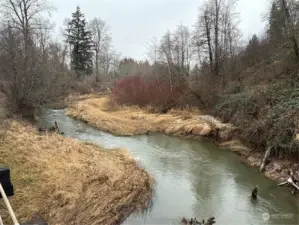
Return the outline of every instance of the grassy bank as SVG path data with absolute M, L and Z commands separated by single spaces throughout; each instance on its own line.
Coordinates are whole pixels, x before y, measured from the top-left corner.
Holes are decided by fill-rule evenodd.
M 221 138 L 224 139 L 229 139 L 229 134 L 235 129 L 231 125 L 222 123 L 214 118 L 209 116 L 200 115 L 200 111 L 196 110 L 172 110 L 166 114 L 160 114 L 150 113 L 151 109 L 143 109 L 139 107 L 128 107 L 116 105 L 107 97 L 91 97 L 87 97 L 76 101 L 70 105 L 67 114 L 74 118 L 84 121 L 95 127 L 107 132 L 122 136 L 128 136 L 146 134 L 150 132 L 161 132 L 169 135 L 180 136 L 192 135 L 195 136 L 212 136 L 216 135 L 216 129 L 219 129 Z
M 151 201 L 153 192 L 153 179 L 142 169 L 137 166 L 136 161 L 132 159 L 126 150 L 117 149 L 108 151 L 94 145 L 70 139 L 54 134 L 45 136 L 41 136 L 29 125 L 13 121 L 6 121 L 6 127 L 10 127 L 5 133 L 5 137 L 1 139 L 0 152 L 0 163 L 9 166 L 11 170 L 12 181 L 15 187 L 15 194 L 11 199 L 11 203 L 20 221 L 23 222 L 37 213 L 45 217 L 49 224 L 118 224 L 133 212 L 142 211 L 148 207 Z M 0 206 L 0 215 L 5 218 L 6 223 L 10 222 L 7 211 Z
M 242 160 L 251 166 L 259 167 L 263 153 L 254 151 L 247 147 L 240 141 L 237 138 L 239 134 L 239 130 L 228 124 L 223 123 L 210 116 L 201 115 L 200 110 L 172 110 L 165 114 L 158 114 L 150 113 L 150 109 L 142 109 L 138 107 L 128 107 L 116 105 L 106 97 L 96 97 L 92 96 L 78 99 L 69 106 L 68 115 L 80 120 L 84 121 L 89 124 L 104 131 L 119 135 L 131 136 L 132 135 L 146 134 L 149 132 L 157 132 L 164 133 L 169 135 L 196 138 L 204 136 L 215 137 L 217 127 L 219 130 L 219 146 L 233 151 L 242 157 Z M 288 161 L 276 160 L 272 160 L 270 164 L 266 167 L 265 175 L 272 179 L 282 181 L 287 177 L 288 168 L 292 168 L 297 165 L 292 164 Z

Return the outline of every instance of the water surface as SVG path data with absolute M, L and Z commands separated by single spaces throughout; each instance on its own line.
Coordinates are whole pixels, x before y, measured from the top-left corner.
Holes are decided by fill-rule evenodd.
M 52 125 L 55 120 L 59 123 L 60 128 L 66 136 L 95 143 L 106 148 L 127 147 L 141 165 L 151 174 L 155 177 L 157 183 L 156 194 L 152 210 L 143 216 L 133 215 L 123 224 L 132 225 L 155 225 L 178 224 L 181 216 L 201 218 L 216 217 L 216 224 L 228 225 L 275 224 L 298 224 L 298 201 L 287 188 L 277 188 L 275 182 L 264 177 L 255 169 L 242 164 L 239 158 L 233 153 L 219 148 L 209 142 L 189 140 L 157 134 L 146 136 L 124 137 L 117 137 L 95 129 L 84 123 L 66 116 L 63 110 L 43 110 L 39 122 L 44 125 Z M 258 201 L 252 201 L 250 197 L 251 190 L 256 183 L 260 189 Z M 270 219 L 266 216 L 269 212 Z

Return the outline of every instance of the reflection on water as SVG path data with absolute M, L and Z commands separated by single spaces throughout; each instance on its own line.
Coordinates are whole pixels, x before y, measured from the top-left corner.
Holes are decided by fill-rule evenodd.
M 212 216 L 216 216 L 216 224 L 242 225 L 259 224 L 298 224 L 298 203 L 289 190 L 275 187 L 276 183 L 265 178 L 254 169 L 242 164 L 235 154 L 218 148 L 211 143 L 180 139 L 159 134 L 147 136 L 127 137 L 118 137 L 96 130 L 81 122 L 65 116 L 64 110 L 42 111 L 40 124 L 52 124 L 55 119 L 66 136 L 92 142 L 108 148 L 121 147 L 127 147 L 146 170 L 154 176 L 157 182 L 155 199 L 153 209 L 146 215 L 142 216 L 132 215 L 124 224 L 132 225 L 151 224 L 177 224 L 182 216 L 199 218 Z M 251 190 L 256 183 L 260 189 L 258 202 L 250 199 Z M 273 217 L 268 221 L 265 215 L 263 220 L 262 214 L 267 212 Z

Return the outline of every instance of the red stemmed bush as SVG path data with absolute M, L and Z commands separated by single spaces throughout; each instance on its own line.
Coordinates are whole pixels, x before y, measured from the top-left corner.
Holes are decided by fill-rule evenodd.
M 163 107 L 176 101 L 183 93 L 185 89 L 185 84 L 181 83 L 172 87 L 172 90 L 169 81 L 164 80 L 150 79 L 146 79 L 142 77 L 138 76 L 127 76 L 116 82 L 113 91 L 113 96 L 116 101 L 121 104 L 136 105 L 143 107 L 146 106 L 150 106 Z

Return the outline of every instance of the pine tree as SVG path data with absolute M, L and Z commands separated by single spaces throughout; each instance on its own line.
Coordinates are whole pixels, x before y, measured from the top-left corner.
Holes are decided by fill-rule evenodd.
M 80 8 L 77 6 L 76 12 L 72 14 L 72 18 L 68 25 L 70 26 L 66 29 L 67 33 L 67 42 L 72 46 L 71 59 L 71 64 L 73 69 L 75 70 L 78 77 L 83 74 L 91 75 L 93 66 L 92 58 L 93 56 L 93 48 L 91 32 L 87 30 L 87 24 L 85 19 L 85 15 L 81 12 Z
M 250 40 L 246 48 L 245 52 L 248 65 L 251 66 L 255 65 L 259 60 L 260 44 L 258 36 L 255 33 Z
M 270 42 L 275 46 L 278 47 L 283 42 L 285 34 L 285 29 L 284 31 L 285 26 L 285 22 L 284 20 L 282 8 L 280 4 L 280 1 L 273 1 L 270 13 L 269 22 L 269 28 L 268 33 Z

